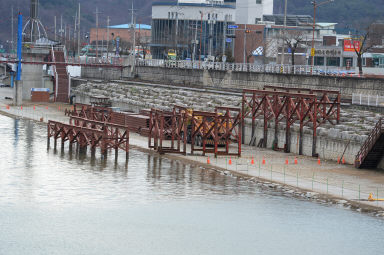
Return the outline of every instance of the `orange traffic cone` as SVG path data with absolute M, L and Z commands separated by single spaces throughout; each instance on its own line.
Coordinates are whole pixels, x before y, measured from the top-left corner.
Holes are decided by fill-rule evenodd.
M 254 165 L 255 164 L 254 160 L 254 156 L 253 158 L 252 156 L 251 165 Z
M 232 163 L 231 156 L 228 163 L 230 166 Z
M 209 155 L 207 159 L 207 164 L 210 164 L 210 160 Z
M 298 162 L 297 157 L 295 157 L 294 161 L 294 165 L 295 163 L 297 166 Z
M 318 160 L 318 165 L 321 165 L 321 161 L 319 157 Z
M 264 166 L 266 163 L 265 158 L 263 156 L 262 163 Z
M 337 163 L 340 164 L 340 157 L 337 158 Z
M 33 109 L 34 111 L 36 108 L 34 104 Z
M 20 109 L 23 110 L 23 106 L 21 106 Z
M 289 163 L 289 162 L 288 158 L 286 158 L 285 163 L 287 166 Z
M 342 164 L 345 164 L 345 160 L 344 155 L 342 159 Z
M 10 109 L 10 106 L 8 105 L 7 104 L 6 109 Z
M 48 110 L 48 106 L 46 106 L 46 110 Z

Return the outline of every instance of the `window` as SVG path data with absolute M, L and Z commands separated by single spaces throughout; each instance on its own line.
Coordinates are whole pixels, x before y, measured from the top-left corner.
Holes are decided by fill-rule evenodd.
M 255 18 L 255 24 L 259 24 L 257 23 L 261 22 L 261 18 Z
M 317 66 L 323 66 L 324 64 L 324 57 L 319 57 L 315 56 L 314 61 L 314 65 Z
M 256 0 L 256 4 L 262 4 L 262 0 Z
M 381 68 L 383 68 L 384 66 L 384 58 L 382 57 L 379 58 L 379 63 L 378 67 Z
M 346 67 L 353 67 L 353 58 L 348 57 L 344 57 L 343 60 L 343 66 Z
M 340 58 L 338 57 L 327 57 L 327 66 L 340 66 Z
M 366 66 L 366 58 L 362 58 L 362 66 Z

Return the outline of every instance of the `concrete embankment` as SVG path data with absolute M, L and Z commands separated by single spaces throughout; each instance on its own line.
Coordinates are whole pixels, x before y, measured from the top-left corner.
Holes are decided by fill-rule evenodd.
M 144 108 L 157 108 L 166 110 L 170 110 L 174 104 L 192 108 L 199 110 L 213 111 L 216 106 L 220 106 L 241 107 L 241 94 L 227 91 L 200 89 L 135 82 L 91 82 L 81 81 L 73 90 L 76 95 L 76 101 L 80 103 L 87 103 L 90 96 L 100 95 L 110 97 L 114 106 L 126 109 L 137 111 Z M 332 125 L 329 123 L 325 123 L 317 129 L 318 133 L 316 147 L 316 151 L 322 159 L 337 161 L 337 159 L 344 156 L 346 163 L 353 164 L 357 153 L 359 151 L 367 136 L 382 115 L 376 113 L 341 107 L 341 121 L 339 125 Z M 303 155 L 312 156 L 312 132 L 309 127 L 305 127 L 303 139 Z M 299 150 L 299 124 L 294 124 L 291 129 L 290 152 L 298 154 Z M 263 120 L 260 116 L 256 121 L 256 142 L 263 138 Z M 268 141 L 267 148 L 272 148 L 274 139 L 274 123 L 268 125 Z M 285 128 L 283 124 L 279 129 L 278 136 L 278 147 L 284 147 L 285 139 Z M 251 119 L 246 119 L 245 141 L 247 145 L 251 139 Z
M 284 74 L 261 73 L 251 72 L 229 71 L 208 70 L 173 68 L 142 66 L 137 66 L 135 75 L 142 80 L 152 82 L 193 86 L 203 86 L 209 88 L 256 89 L 261 89 L 266 85 L 271 85 L 312 89 L 339 90 L 343 98 L 350 98 L 353 93 L 384 96 L 384 79 L 370 78 L 323 76 Z M 83 67 L 81 77 L 85 79 L 117 80 L 133 76 L 128 74 L 130 68 L 117 69 L 110 68 L 102 69 L 94 67 Z
M 297 157 L 293 154 L 286 154 L 279 152 L 247 146 L 243 146 L 241 158 L 232 157 L 232 158 L 222 156 L 217 158 L 210 158 L 198 155 L 163 155 L 186 163 L 197 164 L 221 173 L 257 182 L 264 188 L 281 190 L 285 195 L 314 201 L 324 204 L 336 204 L 341 207 L 369 213 L 376 216 L 384 217 L 384 201 L 371 202 L 367 201 L 369 193 L 373 193 L 374 197 L 379 194 L 384 194 L 384 174 L 379 172 L 361 170 L 357 170 L 348 165 L 338 165 L 331 161 L 321 160 L 320 165 L 314 158 L 303 156 Z M 12 106 L 7 109 L 8 101 L 0 100 L 0 113 L 30 119 L 39 120 L 43 117 L 45 122 L 49 119 L 64 122 L 68 121 L 68 117 L 64 116 L 64 110 L 71 106 L 60 104 L 41 104 L 25 103 L 22 108 Z M 147 138 L 134 134 L 130 134 L 130 143 L 133 147 L 150 152 L 147 146 Z M 294 163 L 297 158 L 297 164 Z

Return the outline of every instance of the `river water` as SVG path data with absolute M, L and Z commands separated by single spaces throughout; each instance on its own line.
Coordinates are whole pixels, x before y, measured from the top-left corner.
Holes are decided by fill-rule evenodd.
M 68 148 L 55 150 L 46 148 L 46 126 L 29 121 L 0 116 L 0 254 L 178 254 L 383 254 L 384 221 L 376 218 L 339 208 L 326 206 L 293 198 L 287 198 L 276 192 L 262 190 L 255 184 L 166 158 L 132 149 L 127 164 L 123 153 L 116 163 L 112 154 L 105 163 L 97 154 L 95 160 L 89 155 L 69 153 Z

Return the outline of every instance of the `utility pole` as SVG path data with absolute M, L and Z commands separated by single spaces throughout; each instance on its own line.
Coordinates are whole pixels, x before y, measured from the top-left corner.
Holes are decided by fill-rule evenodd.
M 110 19 L 108 15 L 107 20 L 107 60 L 109 56 L 109 31 Z
M 282 53 L 281 62 L 282 66 L 284 64 L 285 54 L 285 45 L 284 38 L 286 35 L 286 28 L 287 12 L 287 0 L 285 0 L 284 18 L 284 22 L 283 35 L 283 39 L 282 37 L 283 42 Z
M 226 37 L 227 27 L 228 15 L 225 15 L 224 25 L 223 30 L 223 43 L 222 56 L 226 55 L 225 54 L 226 46 Z
M 131 29 L 132 33 L 131 38 L 133 39 L 132 44 L 131 54 L 134 56 L 135 59 L 136 53 L 136 27 L 134 13 L 135 9 L 134 8 L 134 1 L 132 0 L 131 7 L 130 12 L 131 10 Z
M 201 62 L 202 46 L 203 29 L 203 11 L 199 11 L 201 15 L 201 21 L 200 36 L 200 43 L 199 47 L 200 45 L 199 60 L 199 67 L 200 69 Z
M 194 42 L 194 46 L 193 51 L 192 62 L 194 62 L 196 57 L 196 52 L 197 36 L 197 28 L 198 30 L 197 24 L 197 20 L 195 23 L 195 27 Z
M 175 44 L 176 60 L 178 57 L 178 49 L 177 51 L 178 47 L 178 23 L 179 7 L 179 0 L 177 0 L 177 8 L 176 15 L 175 19 L 176 17 L 175 32 Z
M 12 4 L 11 13 L 11 49 L 13 53 L 14 51 L 14 15 L 13 6 Z
M 247 24 L 245 24 L 244 34 L 243 51 L 243 62 L 245 65 L 246 61 L 246 46 L 247 34 L 247 30 L 246 32 L 247 28 Z
M 57 28 L 56 22 L 57 24 L 56 20 L 56 16 L 54 16 L 54 38 L 55 42 L 57 39 L 57 35 L 56 26 Z
M 63 29 L 63 25 L 62 14 L 60 18 L 61 19 L 60 30 L 60 41 L 64 40 L 63 39 L 63 31 L 64 33 Z
M 77 40 L 78 38 L 77 47 L 78 56 L 80 56 L 80 50 L 81 38 L 80 27 L 81 15 L 80 8 L 80 4 L 79 2 L 78 17 L 78 35 Z
M 73 55 L 75 55 L 76 49 L 76 45 L 75 34 L 77 37 L 77 21 L 78 17 L 77 19 L 78 14 L 77 11 L 76 11 L 74 19 L 74 26 L 73 41 Z
M 96 57 L 98 57 L 98 25 L 99 27 L 98 20 L 98 16 L 99 12 L 98 11 L 98 7 L 96 7 L 96 14 L 95 12 L 96 16 Z
M 331 2 L 335 1 L 334 0 L 330 0 L 319 3 L 316 2 L 316 0 L 313 0 L 312 3 L 314 8 L 313 25 L 312 43 L 311 54 L 311 74 L 312 74 L 314 63 L 314 54 L 315 48 L 314 50 L 315 44 L 314 46 L 315 33 L 316 21 L 315 23 L 316 12 L 316 8 L 321 5 Z

